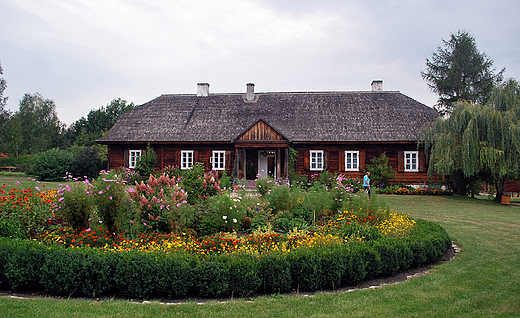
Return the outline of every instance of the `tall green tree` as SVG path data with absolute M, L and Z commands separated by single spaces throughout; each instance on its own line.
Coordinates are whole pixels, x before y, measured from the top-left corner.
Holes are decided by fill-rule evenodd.
M 124 113 L 137 106 L 133 103 L 119 98 L 113 100 L 107 105 L 95 110 L 91 110 L 86 117 L 81 118 L 70 126 L 68 133 L 74 140 L 76 145 L 83 146 L 88 146 L 95 145 L 95 140 L 101 138 L 115 123 Z
M 474 37 L 466 31 L 459 30 L 456 34 L 451 34 L 450 40 L 443 40 L 443 47 L 439 46 L 436 53 L 435 51 L 431 58 L 426 60 L 427 71 L 421 71 L 422 78 L 427 81 L 430 90 L 439 95 L 439 98 L 437 107 L 439 111 L 451 113 L 454 103 L 461 100 L 470 101 L 474 103 L 485 104 L 494 86 L 502 82 L 505 68 L 502 68 L 498 73 L 493 66 L 493 61 L 487 57 L 486 53 L 480 53 L 477 47 Z
M 11 117 L 11 112 L 5 109 L 6 104 L 8 97 L 4 97 L 4 92 L 7 86 L 6 81 L 3 77 L 0 77 L 0 152 L 6 152 L 8 148 L 9 139 L 8 130 L 8 125 L 10 121 Z M 0 63 L 0 75 L 3 75 L 3 69 Z
M 57 144 L 61 127 L 56 111 L 56 107 L 54 101 L 45 98 L 40 94 L 25 94 L 19 105 L 19 110 L 15 112 L 11 121 L 9 129 L 12 133 L 12 140 L 17 153 L 32 154 L 47 150 L 53 148 Z
M 425 126 L 422 131 L 425 142 L 425 148 L 430 151 L 430 173 L 434 172 L 442 175 L 461 176 L 455 180 L 460 183 L 468 183 L 478 178 L 488 179 L 494 183 L 497 193 L 495 200 L 499 201 L 508 179 L 520 177 L 520 84 L 515 80 L 510 80 L 505 83 L 494 88 L 486 105 L 477 104 L 467 101 L 456 103 L 453 112 L 449 118 L 439 118 L 429 126 Z

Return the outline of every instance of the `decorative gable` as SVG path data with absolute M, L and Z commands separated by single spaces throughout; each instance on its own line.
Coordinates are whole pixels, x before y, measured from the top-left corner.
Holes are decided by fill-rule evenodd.
M 289 143 L 287 139 L 268 124 L 263 121 L 264 120 L 260 120 L 237 137 L 235 140 L 235 145 L 243 147 L 285 147 Z
M 240 135 L 237 139 L 239 141 L 258 141 L 287 140 L 283 136 L 262 120 L 260 120 L 250 128 Z

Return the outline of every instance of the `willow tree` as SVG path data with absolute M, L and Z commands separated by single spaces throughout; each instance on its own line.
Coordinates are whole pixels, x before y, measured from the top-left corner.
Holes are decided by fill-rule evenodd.
M 447 118 L 439 118 L 430 125 L 424 127 L 422 131 L 426 149 L 430 154 L 429 174 L 436 173 L 447 176 L 462 175 L 456 182 L 463 183 L 480 178 L 492 180 L 495 185 L 497 193 L 495 200 L 499 200 L 509 178 L 520 178 L 520 84 L 514 80 L 510 80 L 505 83 L 494 88 L 487 103 L 483 105 L 466 101 L 456 103 L 452 114 Z

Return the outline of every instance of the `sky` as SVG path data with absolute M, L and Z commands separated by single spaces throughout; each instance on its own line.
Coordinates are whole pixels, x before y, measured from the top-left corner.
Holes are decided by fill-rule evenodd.
M 430 91 L 420 72 L 426 70 L 425 62 L 452 33 L 464 29 L 474 36 L 478 50 L 492 59 L 497 70 L 506 67 L 505 77 L 520 79 L 520 0 L 431 1 L 427 0 L 364 1 L 342 0 L 114 0 L 0 0 L 0 61 L 8 87 L 3 94 L 8 97 L 7 108 L 16 111 L 25 93 L 39 93 L 55 102 L 58 116 L 62 122 L 68 125 L 118 98 L 140 105 L 163 94 L 196 94 L 198 83 L 210 83 L 210 93 L 241 93 L 246 91 L 246 83 L 255 83 L 255 92 L 352 91 L 369 91 L 373 79 L 383 80 L 383 90 L 398 91 L 429 106 L 433 106 L 439 97 Z

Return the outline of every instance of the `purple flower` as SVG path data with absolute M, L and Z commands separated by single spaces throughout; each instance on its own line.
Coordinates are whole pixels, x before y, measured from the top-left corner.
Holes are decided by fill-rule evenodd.
M 102 193 L 103 195 L 103 190 L 101 190 L 97 193 L 101 195 Z
M 109 199 L 112 200 L 114 198 L 111 196 L 109 196 Z
M 99 223 L 103 223 L 103 221 L 101 220 L 99 220 Z

